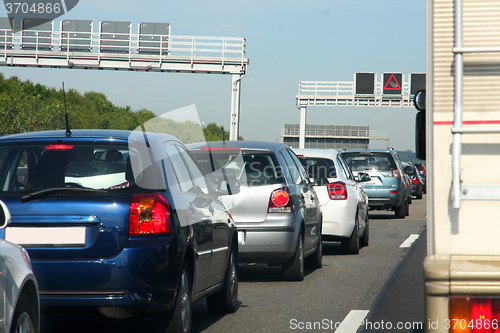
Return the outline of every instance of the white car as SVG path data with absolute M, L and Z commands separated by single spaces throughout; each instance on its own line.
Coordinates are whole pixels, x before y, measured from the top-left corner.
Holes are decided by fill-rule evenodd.
M 39 317 L 40 319 L 38 284 L 31 268 L 31 262 L 28 253 L 23 247 L 0 238 L 0 332 L 33 333 L 39 332 Z M 3 239 L 5 235 L 5 229 L 10 222 L 11 216 L 9 211 L 4 203 L 0 200 L 0 235 Z
M 312 182 L 322 208 L 323 215 L 322 228 L 322 237 L 324 241 L 340 241 L 343 253 L 358 254 L 360 246 L 367 246 L 369 241 L 368 198 L 359 182 L 370 181 L 369 175 L 361 173 L 356 180 L 347 164 L 337 150 L 305 149 L 293 149 L 305 168 Z

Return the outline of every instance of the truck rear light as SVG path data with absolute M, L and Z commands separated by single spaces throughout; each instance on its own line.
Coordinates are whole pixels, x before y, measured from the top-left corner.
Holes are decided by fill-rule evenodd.
M 449 315 L 450 333 L 495 333 L 500 332 L 500 297 L 463 296 L 451 296 L 449 302 Z
M 268 208 L 268 213 L 288 213 L 292 212 L 292 203 L 288 189 L 289 188 L 281 188 L 274 191 L 271 195 Z
M 164 197 L 157 193 L 148 193 L 146 194 L 141 194 L 133 195 L 130 206 L 129 225 L 129 235 L 150 234 L 164 234 L 170 232 L 170 205 Z
M 348 196 L 347 187 L 345 183 L 340 181 L 338 182 L 334 182 L 327 185 L 328 195 L 329 193 L 329 198 L 332 200 L 346 200 Z

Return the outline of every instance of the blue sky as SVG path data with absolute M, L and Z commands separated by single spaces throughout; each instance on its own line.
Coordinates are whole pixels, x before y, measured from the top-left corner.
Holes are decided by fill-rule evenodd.
M 299 81 L 352 81 L 355 72 L 374 72 L 380 75 L 384 72 L 425 73 L 425 0 L 331 0 L 327 1 L 261 0 L 250 1 L 226 0 L 185 0 L 181 1 L 159 0 L 81 0 L 73 10 L 56 20 L 56 25 L 62 18 L 92 20 L 95 24 L 102 21 L 131 21 L 135 30 L 139 22 L 170 22 L 172 35 L 231 37 L 246 37 L 246 52 L 250 62 L 246 77 L 241 80 L 240 134 L 247 140 L 277 141 L 285 123 L 299 123 L 299 114 L 295 100 L 298 90 Z M 0 71 L 7 77 L 14 76 L 59 89 L 63 80 L 66 87 L 82 92 L 95 91 L 103 93 L 117 106 L 129 106 L 134 110 L 145 108 L 159 114 L 192 104 L 196 105 L 201 121 L 207 124 L 213 122 L 229 128 L 231 81 L 230 75 L 153 73 L 2 67 Z M 409 108 L 308 107 L 307 124 L 358 125 L 369 125 L 373 131 L 389 131 L 390 145 L 398 150 L 414 150 L 414 125 L 415 109 Z M 383 142 L 373 142 L 374 149 L 382 146 Z

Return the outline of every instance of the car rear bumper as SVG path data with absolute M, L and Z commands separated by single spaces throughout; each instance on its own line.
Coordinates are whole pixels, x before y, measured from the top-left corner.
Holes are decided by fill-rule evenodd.
M 328 240 L 329 236 L 342 238 L 345 237 L 350 237 L 354 228 L 355 218 L 357 206 L 355 205 L 349 205 L 347 200 L 331 201 L 322 207 L 323 216 L 322 227 L 323 240 Z
M 266 222 L 253 224 L 245 223 L 236 223 L 239 235 L 239 246 L 238 261 L 241 263 L 265 263 L 276 264 L 283 263 L 290 259 L 294 254 L 296 250 L 296 244 L 298 237 L 298 232 L 292 224 L 292 214 L 268 214 L 268 218 Z
M 97 260 L 44 260 L 36 259 L 32 260 L 33 270 L 39 282 L 41 306 L 60 307 L 107 307 L 112 306 L 135 307 L 145 310 L 168 310 L 173 306 L 175 297 L 179 268 L 177 264 L 176 254 L 170 246 L 171 238 L 159 237 L 129 241 L 126 248 L 114 257 Z
M 390 195 L 384 197 L 378 196 L 370 196 L 370 195 L 367 190 L 368 200 L 368 204 L 370 209 L 392 209 L 395 207 L 401 206 L 404 203 L 403 196 L 401 193 L 393 194 L 388 194 Z

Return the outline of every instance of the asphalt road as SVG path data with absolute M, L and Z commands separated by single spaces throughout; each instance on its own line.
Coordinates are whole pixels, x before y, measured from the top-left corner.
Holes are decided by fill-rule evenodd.
M 414 199 L 410 209 L 410 215 L 404 219 L 394 219 L 394 212 L 370 212 L 370 245 L 362 248 L 359 255 L 342 255 L 339 243 L 327 242 L 323 243 L 323 269 L 307 271 L 303 282 L 283 282 L 279 269 L 262 266 L 244 266 L 239 268 L 239 307 L 236 313 L 229 315 L 214 315 L 209 313 L 205 301 L 193 305 L 193 332 L 331 332 L 345 333 L 363 332 L 386 332 L 387 326 L 383 327 L 381 322 L 393 324 L 392 332 L 422 332 L 415 328 L 396 330 L 395 325 L 400 322 L 407 326 L 413 322 L 423 322 L 423 295 L 422 264 L 426 249 L 425 229 L 426 223 L 426 196 L 421 200 Z M 106 318 L 92 310 L 76 312 L 75 311 L 42 312 L 41 333 L 74 332 L 148 332 L 148 323 L 140 320 L 114 320 Z M 409 247 L 399 247 L 412 235 L 420 235 Z M 371 329 L 365 330 L 371 322 Z

